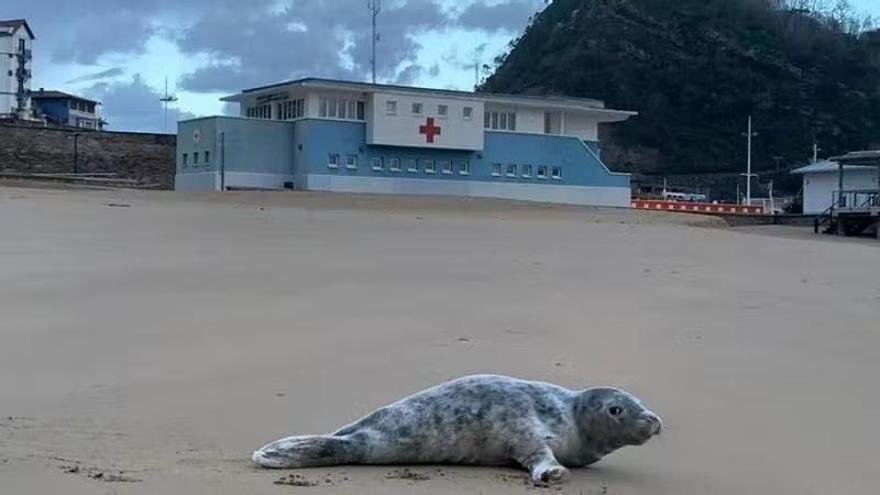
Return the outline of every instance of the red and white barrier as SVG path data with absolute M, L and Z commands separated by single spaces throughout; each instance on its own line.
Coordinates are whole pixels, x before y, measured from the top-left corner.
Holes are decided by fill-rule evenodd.
M 633 199 L 631 207 L 637 209 L 660 211 L 679 212 L 709 214 L 728 214 L 751 215 L 759 215 L 764 214 L 764 210 L 763 206 L 756 206 L 725 204 L 699 203 L 663 200 Z

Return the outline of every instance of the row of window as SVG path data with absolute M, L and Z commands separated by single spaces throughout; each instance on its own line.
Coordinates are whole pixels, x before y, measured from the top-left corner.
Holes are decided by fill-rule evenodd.
M 305 99 L 297 99 L 283 102 L 276 104 L 276 113 L 275 118 L 278 120 L 291 120 L 304 117 L 305 113 Z
M 338 97 L 320 97 L 319 102 L 319 116 L 322 118 L 330 118 L 361 121 L 365 120 L 365 105 L 364 101 L 355 100 Z
M 499 130 L 516 131 L 516 113 L 512 112 L 490 112 L 486 111 L 484 118 L 484 128 L 487 129 Z
M 246 114 L 248 118 L 263 119 L 272 119 L 272 108 L 271 104 L 257 105 L 259 106 L 250 107 L 247 109 Z
M 469 161 L 460 161 L 421 159 L 408 158 L 402 160 L 396 157 L 373 157 L 370 162 L 371 170 L 379 172 L 385 171 L 394 172 L 424 173 L 431 175 L 433 174 L 471 176 L 471 166 Z M 545 180 L 549 178 L 556 180 L 562 180 L 562 167 L 539 166 L 495 163 L 492 167 L 491 173 L 492 177 L 524 178 L 528 179 L 533 178 Z M 358 170 L 358 156 L 353 154 L 343 155 L 336 153 L 331 153 L 328 157 L 328 169 L 339 169 L 343 164 L 347 170 Z
M 412 158 L 402 159 L 395 157 L 373 157 L 370 162 L 371 170 L 379 172 L 385 171 L 394 172 L 401 172 L 405 170 L 410 173 L 418 173 L 452 175 L 456 174 L 464 176 L 468 176 L 471 172 L 470 162 L 462 161 L 455 163 L 448 160 L 442 160 L 416 159 Z M 331 153 L 328 157 L 328 169 L 338 169 L 342 165 L 343 157 L 339 154 Z M 358 155 L 344 155 L 344 165 L 347 170 L 358 170 Z
M 195 167 L 200 164 L 200 153 L 195 151 L 192 155 L 192 166 Z M 189 166 L 189 153 L 182 153 L 182 167 L 185 168 Z M 210 151 L 204 151 L 204 160 L 202 163 L 206 165 L 210 163 L 211 158 Z
M 420 117 L 424 115 L 424 104 L 420 102 L 413 102 L 411 105 L 411 116 Z M 386 114 L 389 116 L 398 116 L 398 101 L 386 101 Z M 441 104 L 437 106 L 436 116 L 441 119 L 447 119 L 449 116 L 449 105 Z M 465 106 L 462 110 L 462 116 L 463 120 L 469 121 L 473 119 L 473 107 Z
M 96 104 L 92 102 L 89 102 L 81 100 L 77 100 L 71 99 L 69 102 L 69 106 L 71 110 L 94 114 L 96 110 Z
M 562 167 L 550 167 L 542 165 L 536 167 L 527 164 L 525 165 L 509 164 L 505 165 L 497 163 L 492 166 L 491 176 L 496 177 L 500 177 L 505 176 L 509 178 L 515 178 L 519 177 L 529 179 L 531 178 L 542 179 L 552 178 L 554 180 L 562 180 Z

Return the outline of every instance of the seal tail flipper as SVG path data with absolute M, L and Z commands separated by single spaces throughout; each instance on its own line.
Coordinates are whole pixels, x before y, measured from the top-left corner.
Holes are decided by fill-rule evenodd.
M 348 439 L 342 437 L 318 435 L 314 436 L 295 436 L 276 441 L 254 452 L 251 459 L 259 466 L 272 469 L 290 469 L 329 466 L 344 464 L 351 462 L 350 447 Z

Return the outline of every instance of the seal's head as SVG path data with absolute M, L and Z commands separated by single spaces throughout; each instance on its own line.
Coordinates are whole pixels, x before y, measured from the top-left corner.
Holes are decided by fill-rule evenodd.
M 584 391 L 580 400 L 578 415 L 582 429 L 591 440 L 604 444 L 601 449 L 609 452 L 628 445 L 641 445 L 662 431 L 662 421 L 658 416 L 643 406 L 640 400 L 625 391 L 614 388 L 595 388 Z

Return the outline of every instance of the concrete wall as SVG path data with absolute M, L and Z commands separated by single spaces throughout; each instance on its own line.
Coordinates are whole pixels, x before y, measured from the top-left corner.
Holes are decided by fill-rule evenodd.
M 282 188 L 289 182 L 296 188 L 326 191 L 480 196 L 552 202 L 629 207 L 630 198 L 629 176 L 611 173 L 602 163 L 595 151 L 596 143 L 586 143 L 576 137 L 502 132 L 485 132 L 485 150 L 477 151 L 367 145 L 367 123 L 312 119 L 284 122 L 223 117 L 193 120 L 179 123 L 180 146 L 178 150 L 177 189 L 220 189 L 219 163 L 225 159 L 225 186 L 234 187 Z M 506 171 L 512 164 L 518 168 L 515 177 L 507 176 Z M 548 170 L 544 177 L 538 177 L 537 170 L 543 166 Z M 555 167 L 562 171 L 561 177 L 554 178 L 551 172 Z M 193 153 L 200 153 L 199 164 L 193 164 Z M 225 133 L 225 148 L 219 145 L 221 133 Z M 495 166 L 502 167 L 502 175 L 494 175 Z M 207 164 L 203 156 L 207 150 L 212 160 Z M 401 170 L 393 170 L 391 164 L 396 160 Z M 183 163 L 184 154 L 189 157 L 185 167 Z M 526 167 L 531 167 L 531 174 L 525 174 Z M 433 173 L 427 166 L 433 163 Z
M 118 177 L 136 180 L 145 185 L 157 185 L 162 188 L 171 189 L 174 181 L 176 136 L 170 135 L 80 131 L 78 139 L 79 157 L 77 169 L 78 173 L 116 173 Z M 0 172 L 57 174 L 74 172 L 74 130 L 0 124 Z
M 804 214 L 816 214 L 824 212 L 832 205 L 834 191 L 839 190 L 839 177 L 837 173 L 816 173 L 804 175 Z M 870 170 L 857 170 L 844 172 L 844 189 L 878 189 L 878 172 Z
M 564 134 L 578 137 L 587 141 L 598 141 L 598 121 L 594 118 L 582 113 L 566 112 L 564 123 Z
M 296 127 L 296 141 L 304 144 L 303 152 L 298 151 L 297 174 L 307 173 L 305 184 L 298 180 L 297 186 L 310 189 L 349 192 L 466 195 L 578 204 L 590 204 L 627 207 L 630 200 L 629 176 L 609 173 L 588 144 L 574 137 L 496 132 L 485 132 L 485 149 L 481 152 L 384 146 L 363 146 L 366 130 L 364 124 L 312 120 L 303 122 Z M 559 180 L 549 177 L 540 180 L 535 173 L 538 166 L 562 168 L 562 176 Z M 493 176 L 493 167 L 496 163 L 505 168 L 510 164 L 518 165 L 517 177 Z M 357 169 L 346 168 L 345 160 L 348 155 L 356 157 Z M 339 167 L 331 168 L 328 162 L 331 154 L 340 156 Z M 443 173 L 442 163 L 447 161 L 453 163 L 453 173 Z M 389 165 L 392 159 L 400 160 L 401 171 L 392 171 Z M 427 159 L 435 163 L 436 173 L 428 173 L 425 168 Z M 532 177 L 523 177 L 522 172 L 525 165 L 532 165 Z M 469 165 L 470 172 L 467 176 L 459 173 L 462 162 Z M 372 166 L 374 158 L 382 160 L 383 168 L 375 171 Z M 418 172 L 409 172 L 407 164 L 414 160 L 418 165 Z
M 482 150 L 484 145 L 483 132 L 483 103 L 477 100 L 398 93 L 383 92 L 373 94 L 368 103 L 368 120 L 369 126 L 366 143 L 380 145 L 437 149 Z M 429 142 L 426 135 L 420 133 L 420 128 L 425 125 L 429 118 L 434 119 L 435 125 L 441 128 L 441 134 L 436 136 L 433 143 Z M 397 111 L 395 115 L 388 115 L 387 105 L 390 100 L 397 103 Z M 441 117 L 438 112 L 439 105 L 445 105 L 449 108 L 447 117 Z M 423 112 L 419 115 L 413 114 L 412 107 L 414 103 L 421 103 Z M 465 107 L 472 108 L 472 117 L 468 120 L 464 120 L 463 113 Z
M 286 182 L 292 182 L 294 173 L 294 123 L 286 122 L 225 117 L 214 117 L 180 122 L 177 127 L 180 138 L 176 156 L 177 190 L 221 189 L 220 166 L 225 170 L 223 181 L 228 188 L 283 188 Z M 198 162 L 194 159 L 198 153 Z

